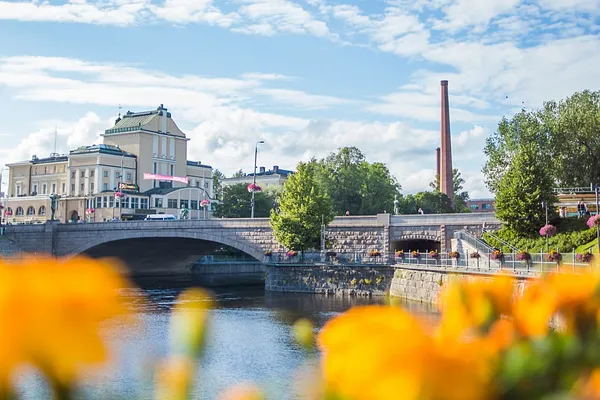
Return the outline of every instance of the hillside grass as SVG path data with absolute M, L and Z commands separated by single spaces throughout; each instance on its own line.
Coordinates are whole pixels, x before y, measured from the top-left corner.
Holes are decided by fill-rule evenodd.
M 557 227 L 557 234 L 549 238 L 549 248 L 562 252 L 571 252 L 575 248 L 577 252 L 581 252 L 596 239 L 596 228 L 588 228 L 585 219 L 578 219 L 573 217 L 551 221 L 551 223 Z M 534 236 L 524 236 L 505 228 L 503 228 L 492 233 L 496 236 L 520 250 L 525 250 L 532 253 L 545 252 L 546 246 L 546 238 L 538 235 Z M 509 253 L 513 251 L 491 236 L 486 232 L 483 239 L 492 247 L 498 248 L 505 252 Z

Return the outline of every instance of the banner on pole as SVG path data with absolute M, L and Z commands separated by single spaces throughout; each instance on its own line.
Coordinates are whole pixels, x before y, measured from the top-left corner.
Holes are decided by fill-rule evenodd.
M 167 181 L 171 181 L 178 182 L 186 184 L 188 183 L 188 178 L 186 177 L 169 176 L 165 175 L 156 174 L 148 173 L 144 173 L 143 178 L 146 180 L 154 180 Z

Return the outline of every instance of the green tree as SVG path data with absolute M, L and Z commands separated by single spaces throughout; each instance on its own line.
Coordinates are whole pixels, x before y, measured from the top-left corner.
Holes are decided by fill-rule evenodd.
M 553 204 L 557 201 L 552 189 L 553 183 L 544 161 L 537 158 L 535 148 L 522 146 L 517 152 L 507 171 L 499 182 L 496 193 L 496 215 L 505 225 L 509 229 L 521 235 L 535 234 L 545 222 L 545 210 L 542 206 L 542 202 L 547 202 L 549 209 L 553 209 Z
M 223 194 L 222 189 L 223 191 L 223 185 L 222 185 L 224 178 L 225 180 L 225 175 L 220 171 L 216 168 L 213 173 L 213 180 L 212 185 L 213 183 L 213 197 L 216 199 L 221 200 Z
M 279 205 L 278 210 L 271 210 L 271 219 L 270 223 L 277 241 L 289 249 L 302 251 L 313 248 L 318 248 L 319 244 L 322 223 L 327 224 L 332 221 L 334 216 L 331 201 L 316 180 L 320 166 L 313 160 L 308 163 L 299 163 L 295 174 L 291 175 L 285 183 L 278 200 Z
M 361 151 L 355 147 L 343 147 L 336 153 L 332 153 L 324 159 L 319 161 L 316 167 L 318 183 L 331 199 L 335 215 L 343 215 L 347 210 L 352 215 L 370 215 L 393 210 L 394 195 L 398 194 L 401 188 L 397 181 L 392 175 L 385 164 L 376 162 L 372 163 L 367 162 Z
M 223 196 L 221 202 L 215 204 L 213 215 L 218 218 L 249 218 L 251 213 L 251 194 L 247 189 L 247 184 L 243 183 L 223 187 Z M 274 197 L 264 192 L 257 192 L 255 195 L 255 217 L 262 218 L 269 217 L 271 208 L 273 208 L 275 201 Z
M 552 167 L 555 179 L 561 187 L 587 187 L 592 183 L 600 183 L 600 91 L 582 91 L 575 94 L 557 103 L 552 101 L 545 103 L 541 115 L 541 119 L 547 132 L 550 137 L 552 153 Z
M 522 146 L 527 146 L 535 154 L 540 158 L 551 160 L 553 150 L 547 129 L 543 126 L 540 112 L 523 110 L 510 120 L 503 118 L 495 132 L 486 139 L 486 145 L 484 149 L 484 153 L 487 159 L 483 169 L 486 185 L 492 193 L 496 193 L 500 182 L 503 176 L 507 171 L 511 164 L 516 154 Z
M 240 170 L 239 170 L 232 174 L 231 178 L 237 178 L 244 177 L 245 175 L 245 174 L 242 170 L 241 168 Z
M 392 212 L 395 196 L 400 193 L 400 186 L 395 177 L 393 177 L 385 164 L 377 162 L 365 165 L 366 174 L 363 181 L 363 185 L 361 189 L 362 201 L 361 207 L 358 214 L 365 215 L 372 215 L 385 212 Z
M 399 210 L 401 214 L 416 214 L 419 208 L 421 208 L 425 214 L 454 213 L 450 199 L 447 195 L 437 191 L 424 191 L 413 195 L 411 194 L 399 197 Z
M 461 172 L 457 169 L 453 169 L 453 180 L 454 202 L 454 211 L 458 213 L 469 212 L 471 211 L 467 206 L 466 202 L 470 199 L 468 192 L 463 190 L 465 181 L 462 177 Z M 435 191 L 439 191 L 439 176 L 436 174 L 434 181 L 429 184 Z

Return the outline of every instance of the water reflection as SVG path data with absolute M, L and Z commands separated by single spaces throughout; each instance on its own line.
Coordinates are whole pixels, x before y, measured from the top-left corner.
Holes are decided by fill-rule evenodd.
M 196 382 L 194 398 L 203 399 L 215 399 L 220 391 L 232 385 L 246 381 L 256 382 L 267 390 L 269 399 L 292 399 L 297 397 L 291 395 L 294 375 L 302 364 L 315 364 L 317 355 L 308 356 L 292 339 L 290 325 L 300 317 L 308 317 L 319 328 L 331 317 L 356 305 L 381 303 L 386 302 L 386 298 L 353 298 L 291 293 L 265 293 L 262 286 L 249 287 L 229 287 L 211 288 L 218 303 L 218 308 L 212 311 L 211 327 L 206 350 Z M 81 398 L 104 399 L 135 398 L 151 399 L 153 391 L 152 372 L 154 363 L 168 353 L 168 335 L 169 313 L 181 292 L 186 288 L 194 286 L 198 283 L 190 278 L 137 280 L 138 290 L 123 290 L 122 294 L 142 323 L 135 329 L 111 329 L 106 332 L 117 357 L 112 368 L 104 370 L 97 375 L 93 384 L 86 385 Z M 427 320 L 436 319 L 437 315 L 433 309 L 417 303 L 407 303 L 407 307 Z M 34 396 L 24 398 L 46 398 L 38 394 Z

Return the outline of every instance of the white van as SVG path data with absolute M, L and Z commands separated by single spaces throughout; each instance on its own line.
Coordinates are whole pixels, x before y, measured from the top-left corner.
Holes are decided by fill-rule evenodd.
M 150 214 L 146 216 L 145 220 L 148 221 L 156 221 L 173 220 L 177 220 L 177 219 L 174 215 L 170 214 Z

